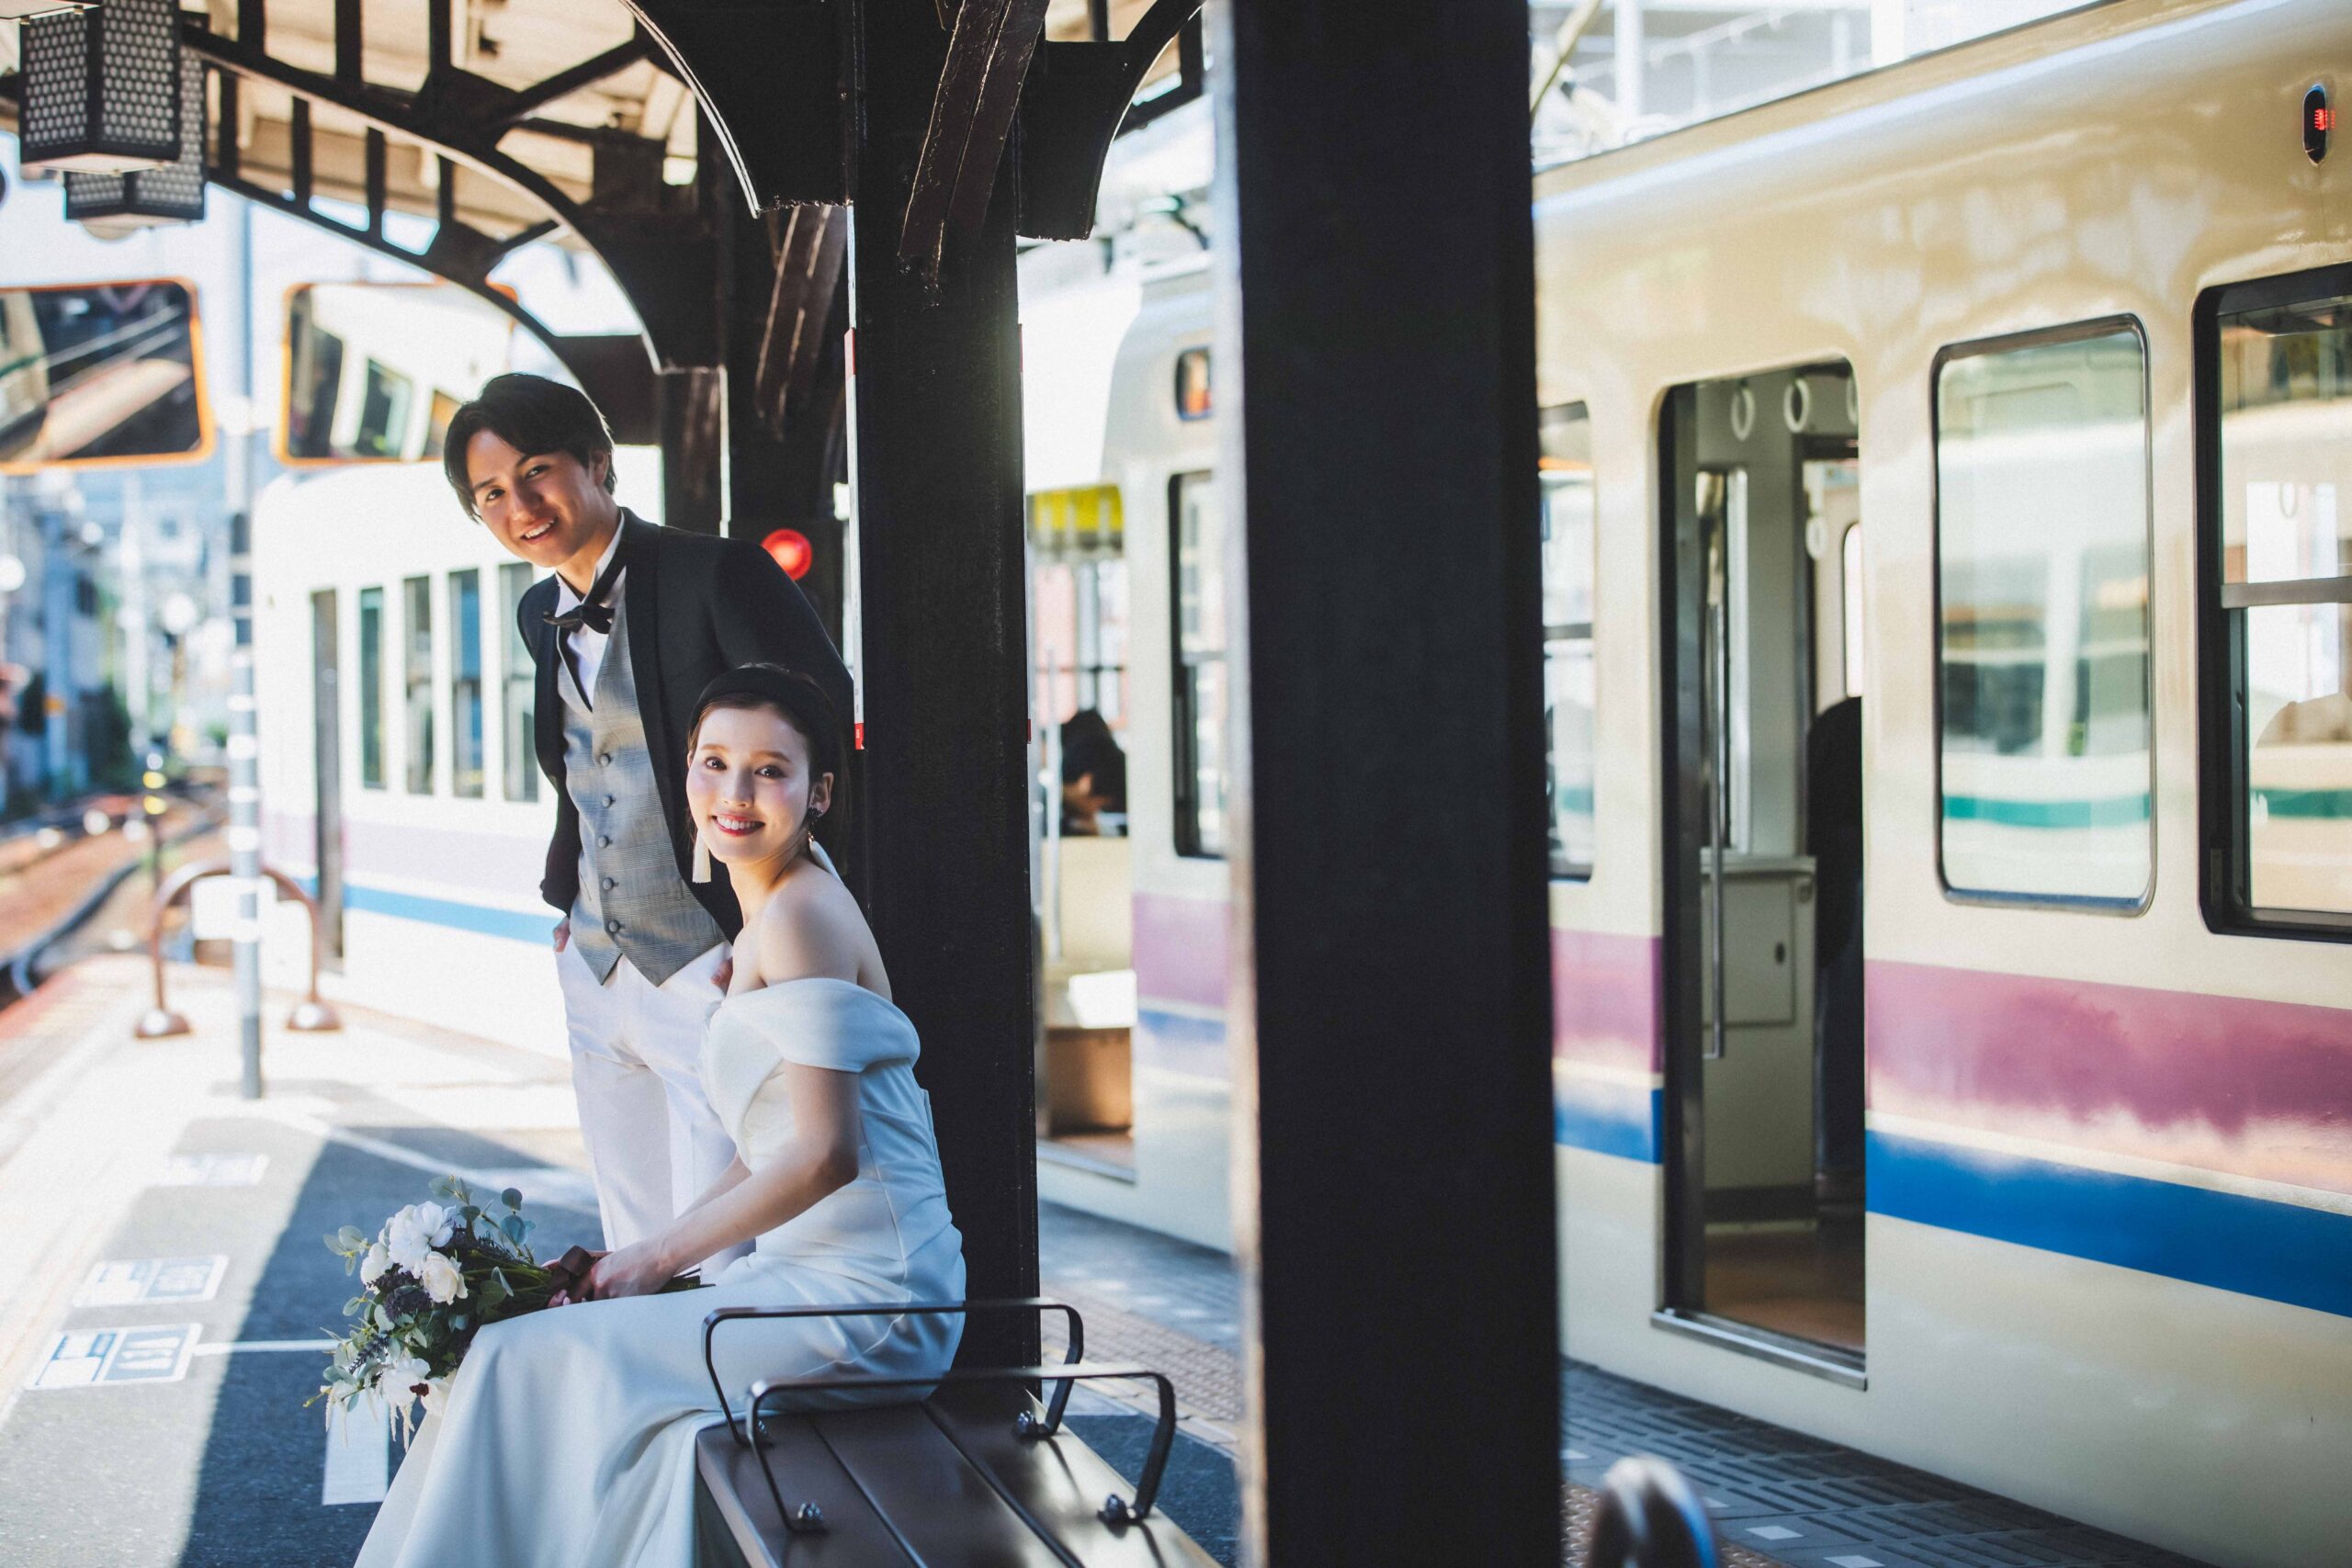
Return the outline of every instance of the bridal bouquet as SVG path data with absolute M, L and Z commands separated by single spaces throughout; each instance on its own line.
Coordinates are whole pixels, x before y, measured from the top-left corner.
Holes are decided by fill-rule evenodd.
M 586 1273 L 590 1257 L 576 1248 L 554 1264 L 539 1264 L 526 1240 L 533 1223 L 523 1217 L 520 1190 L 509 1188 L 499 1194 L 502 1218 L 477 1203 L 465 1182 L 451 1175 L 431 1183 L 432 1201 L 413 1204 L 393 1214 L 372 1239 L 349 1224 L 326 1238 L 326 1246 L 356 1272 L 362 1291 L 344 1306 L 352 1329 L 332 1346 L 330 1369 L 317 1396 L 349 1408 L 366 1396 L 380 1397 L 399 1418 L 404 1442 L 422 1406 L 441 1394 L 481 1326 L 544 1308 L 560 1292 L 576 1293 Z

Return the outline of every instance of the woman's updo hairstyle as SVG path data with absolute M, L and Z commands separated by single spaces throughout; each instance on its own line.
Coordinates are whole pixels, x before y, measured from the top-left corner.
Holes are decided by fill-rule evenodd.
M 810 676 L 773 662 L 752 662 L 723 671 L 707 683 L 698 698 L 688 739 L 689 758 L 699 742 L 699 732 L 707 715 L 720 708 L 772 711 L 798 731 L 808 744 L 813 773 L 834 774 L 837 790 L 842 783 L 842 734 L 838 714 L 820 685 Z

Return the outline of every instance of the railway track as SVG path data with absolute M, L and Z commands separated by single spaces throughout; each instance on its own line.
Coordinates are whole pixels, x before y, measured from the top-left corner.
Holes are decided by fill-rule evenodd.
M 205 787 L 166 796 L 168 807 L 138 836 L 123 831 L 125 822 L 141 821 L 139 795 L 107 795 L 87 797 L 48 812 L 0 841 L 0 1007 L 13 1001 L 37 983 L 45 958 L 105 908 L 119 902 L 130 883 L 159 845 L 165 852 L 216 825 L 220 813 L 216 791 Z M 106 830 L 91 833 L 86 823 L 106 818 Z

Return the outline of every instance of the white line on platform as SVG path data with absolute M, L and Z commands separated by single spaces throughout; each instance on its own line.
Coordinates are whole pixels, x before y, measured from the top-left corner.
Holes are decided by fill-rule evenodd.
M 469 1182 L 478 1193 L 494 1194 L 509 1186 L 520 1189 L 533 1212 L 550 1207 L 564 1208 L 594 1215 L 597 1211 L 593 1182 L 584 1173 L 560 1167 L 468 1168 L 410 1149 L 401 1145 L 340 1126 L 300 1108 L 273 1106 L 266 1101 L 240 1108 L 243 1114 L 271 1120 L 303 1133 L 432 1176 L 457 1175 Z
M 383 1403 L 368 1398 L 354 1407 L 333 1406 L 329 1416 L 321 1504 L 326 1506 L 380 1503 L 388 1490 L 390 1479 L 389 1417 Z
M 198 1356 L 213 1356 L 246 1352 L 307 1352 L 322 1355 L 331 1352 L 334 1341 L 323 1338 L 314 1339 L 201 1342 L 194 1348 L 192 1354 Z

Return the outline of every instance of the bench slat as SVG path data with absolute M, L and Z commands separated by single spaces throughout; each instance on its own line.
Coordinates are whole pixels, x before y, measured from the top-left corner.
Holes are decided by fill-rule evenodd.
M 1037 1537 L 919 1405 L 903 1405 L 866 1410 L 822 1413 L 802 1418 L 820 1430 L 832 1453 L 927 1568 L 1069 1568 L 1071 1561 Z M 778 1486 L 786 1485 L 784 1472 L 778 1471 Z
M 824 1532 L 795 1536 L 786 1530 L 752 1450 L 738 1444 L 724 1423 L 705 1428 L 696 1438 L 697 1513 L 707 1563 L 740 1568 L 910 1568 L 912 1562 L 820 1438 L 799 1418 L 771 1418 L 769 1458 L 788 1501 L 814 1503 L 822 1510 L 828 1528 Z
M 1096 1512 L 1112 1493 L 1132 1501 L 1136 1488 L 1067 1428 L 1051 1438 L 1023 1438 L 1013 1431 L 1014 1417 L 1023 1408 L 1043 1413 L 1034 1400 L 1018 1389 L 979 1384 L 943 1386 L 926 1404 L 932 1417 L 967 1457 L 979 1464 L 1035 1520 L 1089 1568 L 1216 1568 L 1215 1561 L 1157 1507 L 1148 1519 L 1115 1529 L 1101 1521 Z

